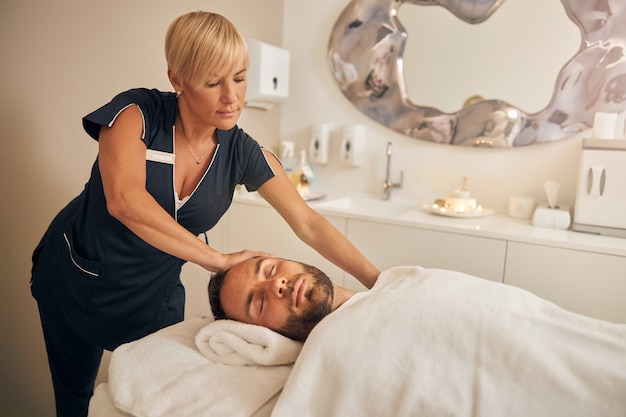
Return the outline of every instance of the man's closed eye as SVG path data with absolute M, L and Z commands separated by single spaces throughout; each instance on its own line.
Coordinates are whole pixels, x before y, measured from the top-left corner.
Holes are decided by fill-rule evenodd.
M 265 294 L 262 294 L 261 297 L 260 305 L 259 310 L 259 314 L 262 314 L 265 301 Z

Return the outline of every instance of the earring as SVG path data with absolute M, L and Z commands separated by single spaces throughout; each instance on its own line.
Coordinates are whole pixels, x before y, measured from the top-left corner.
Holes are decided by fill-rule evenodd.
M 182 94 L 182 92 L 180 91 L 176 91 L 176 98 L 179 98 Z

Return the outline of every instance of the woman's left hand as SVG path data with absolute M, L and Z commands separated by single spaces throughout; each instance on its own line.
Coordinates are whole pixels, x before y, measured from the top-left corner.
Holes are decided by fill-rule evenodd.
M 241 251 L 228 254 L 224 254 L 225 260 L 223 270 L 227 270 L 239 263 L 248 259 L 256 257 L 274 257 L 276 256 L 268 252 L 258 251 L 254 251 L 246 249 Z

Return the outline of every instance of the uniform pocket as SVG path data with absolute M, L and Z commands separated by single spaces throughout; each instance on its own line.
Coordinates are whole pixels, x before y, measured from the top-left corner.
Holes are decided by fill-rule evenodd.
M 72 306 L 86 312 L 91 308 L 91 300 L 94 289 L 99 279 L 102 266 L 102 262 L 97 260 L 89 259 L 79 253 L 73 237 L 73 229 L 69 231 L 63 232 L 60 236 L 61 242 L 57 241 L 58 245 L 57 253 L 59 258 L 57 271 L 58 275 L 61 280 L 64 291 L 62 297 Z
M 89 260 L 81 256 L 75 249 L 72 236 L 70 233 L 63 233 L 63 237 L 67 247 L 69 259 L 76 268 L 83 273 L 96 279 L 100 275 L 101 262 L 97 261 Z

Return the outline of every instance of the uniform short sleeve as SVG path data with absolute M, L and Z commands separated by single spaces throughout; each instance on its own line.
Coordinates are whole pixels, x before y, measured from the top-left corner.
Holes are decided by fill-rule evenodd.
M 142 140 L 151 136 L 151 129 L 154 120 L 163 108 L 163 98 L 167 95 L 175 96 L 171 93 L 163 93 L 156 90 L 140 89 L 133 89 L 121 93 L 116 96 L 108 103 L 87 115 L 83 119 L 83 126 L 88 135 L 98 141 L 100 130 L 102 126 L 112 126 L 116 118 L 122 110 L 134 104 L 139 107 L 143 118 L 143 133 Z
M 255 154 L 251 161 L 251 171 L 255 174 L 251 175 L 246 175 L 245 179 L 243 183 L 248 191 L 257 191 L 261 186 L 275 175 L 264 154 L 262 148 L 259 148 L 259 151 L 255 153 Z
M 255 191 L 267 181 L 272 178 L 275 174 L 266 158 L 262 147 L 251 137 L 245 133 L 241 129 L 237 129 L 236 138 L 233 142 L 239 144 L 238 158 L 241 175 L 239 183 L 244 185 L 248 191 Z

